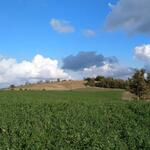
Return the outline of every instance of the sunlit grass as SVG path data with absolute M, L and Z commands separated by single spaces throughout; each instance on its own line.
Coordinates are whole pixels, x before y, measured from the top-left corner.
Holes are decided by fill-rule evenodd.
M 100 149 L 142 149 L 150 147 L 150 131 L 149 127 L 150 123 L 150 103 L 146 102 L 129 102 L 121 100 L 122 91 L 72 91 L 17 91 L 5 91 L 0 93 L 0 149 L 55 149 L 73 150 L 78 149 L 93 149 L 91 150 Z

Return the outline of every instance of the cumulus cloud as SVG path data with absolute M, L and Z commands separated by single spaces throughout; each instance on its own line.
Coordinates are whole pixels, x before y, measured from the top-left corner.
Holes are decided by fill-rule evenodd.
M 150 44 L 146 44 L 144 45 L 143 45 L 135 47 L 134 51 L 135 55 L 135 57 L 139 60 L 144 62 L 145 64 L 143 68 L 147 71 L 150 72 Z
M 19 63 L 14 59 L 10 58 L 0 58 L 0 69 L 1 67 L 0 74 L 0 84 L 5 86 L 11 84 L 21 84 L 26 82 L 30 82 L 42 80 L 47 79 L 53 79 L 60 78 L 65 79 L 69 78 L 69 75 L 62 69 L 58 67 L 58 62 L 57 60 L 53 60 L 49 58 L 46 58 L 41 55 L 36 55 L 33 59 L 32 61 L 27 61 L 25 60 Z
M 150 34 L 150 17 L 149 13 L 150 7 L 150 0 L 119 0 L 116 5 L 113 5 L 113 7 L 111 7 L 112 10 L 107 19 L 107 21 L 106 25 L 108 30 L 110 30 L 110 31 L 115 29 L 118 28 L 124 29 L 127 33 L 132 34 L 141 33 L 146 34 Z
M 83 72 L 82 70 L 82 75 L 85 77 L 95 77 L 99 75 L 105 76 L 108 77 L 113 77 L 117 78 L 126 79 L 130 77 L 134 73 L 135 69 L 127 67 L 124 67 L 118 64 L 105 63 L 104 65 L 99 67 L 95 66 L 90 67 L 88 68 L 84 68 Z
M 52 20 L 51 18 L 50 24 L 53 30 L 59 33 L 71 33 L 75 31 L 75 28 L 71 25 L 69 21 L 64 20 L 60 20 L 53 18 Z
M 90 29 L 86 29 L 84 30 L 83 31 L 83 35 L 88 38 L 91 38 L 96 36 L 96 32 L 94 30 Z
M 126 67 L 122 66 L 118 64 L 105 63 L 104 65 L 99 67 L 93 66 L 89 68 L 84 68 L 84 71 L 83 69 L 82 74 L 86 77 L 95 77 L 99 75 L 105 76 L 108 77 L 113 77 L 117 78 L 126 79 L 130 77 L 134 72 L 135 70 L 134 68 Z
M 76 55 L 71 55 L 63 59 L 63 69 L 66 69 L 74 71 L 79 71 L 85 69 L 83 68 L 88 68 L 94 66 L 102 66 L 106 63 L 105 62 L 113 63 L 111 64 L 116 63 L 118 63 L 118 61 L 116 57 L 104 57 L 104 56 L 93 51 L 89 52 L 80 52 Z
M 147 44 L 144 45 L 135 47 L 134 51 L 135 53 L 136 58 L 138 58 L 138 59 L 146 62 L 150 62 L 150 44 L 145 45 Z

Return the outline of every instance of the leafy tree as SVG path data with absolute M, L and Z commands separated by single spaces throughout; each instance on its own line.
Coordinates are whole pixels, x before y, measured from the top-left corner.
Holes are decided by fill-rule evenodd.
M 91 86 L 95 86 L 95 79 L 93 78 L 86 78 L 85 81 L 87 81 L 86 85 Z
M 85 81 L 87 81 L 87 85 L 99 87 L 104 88 L 116 88 L 127 89 L 128 85 L 128 82 L 124 80 L 119 79 L 115 79 L 111 77 L 98 76 L 94 79 L 94 78 L 86 78 Z M 94 80 L 95 80 L 95 82 L 93 81 Z
M 83 78 L 85 79 L 83 80 L 88 82 L 92 79 L 90 77 L 86 77 L 88 78 Z
M 147 78 L 146 82 L 149 89 L 150 89 L 150 73 L 147 73 Z
M 131 93 L 135 94 L 138 98 L 138 99 L 142 99 L 143 97 L 147 92 L 147 86 L 145 78 L 144 79 L 145 70 L 141 69 L 142 70 L 137 70 L 134 75 L 133 75 L 131 79 L 129 79 L 129 89 Z
M 60 82 L 60 79 L 58 77 L 57 82 Z
M 13 90 L 14 90 L 15 86 L 13 83 L 11 86 L 10 84 L 10 89 Z
M 104 80 L 105 77 L 103 76 L 97 76 L 95 79 L 95 81 L 100 81 Z

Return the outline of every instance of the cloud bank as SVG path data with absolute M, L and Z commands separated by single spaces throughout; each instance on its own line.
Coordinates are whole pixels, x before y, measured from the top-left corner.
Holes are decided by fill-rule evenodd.
M 88 68 L 94 66 L 99 66 L 99 67 L 104 65 L 106 63 L 104 62 L 117 63 L 118 61 L 116 57 L 104 57 L 104 56 L 93 51 L 90 52 L 80 52 L 76 55 L 72 55 L 68 56 L 67 57 L 63 59 L 63 69 L 66 69 L 74 71 L 79 71 L 85 69 L 83 68 Z
M 71 25 L 69 21 L 64 20 L 60 20 L 53 18 L 52 20 L 51 18 L 50 24 L 53 30 L 59 33 L 71 33 L 75 31 L 75 28 Z
M 129 77 L 133 74 L 135 70 L 133 68 L 125 67 L 120 65 L 117 58 L 115 57 L 106 57 L 100 54 L 98 54 L 95 52 L 79 52 L 76 56 L 71 55 L 67 57 L 63 60 L 64 66 L 63 64 L 63 69 L 72 70 L 70 71 L 79 72 L 77 73 L 81 74 L 82 78 L 85 77 L 95 77 L 99 75 L 116 77 L 117 78 L 127 79 Z
M 85 68 L 82 72 L 83 76 L 86 77 L 95 77 L 99 75 L 105 76 L 107 77 L 111 77 L 123 79 L 127 79 L 128 78 L 132 75 L 133 75 L 133 74 L 135 70 L 134 68 L 125 67 L 118 64 L 113 64 L 108 63 L 104 64 L 105 65 L 99 67 L 93 66 L 89 68 Z
M 112 30 L 120 28 L 125 30 L 128 34 L 134 34 L 141 33 L 145 34 L 150 35 L 150 17 L 149 13 L 150 7 L 150 0 L 121 0 L 115 5 L 110 5 L 112 6 L 111 8 L 112 10 L 107 19 L 107 21 L 106 25 L 108 30 L 112 31 Z
M 69 78 L 69 76 L 63 69 L 59 68 L 57 60 L 53 60 L 49 58 L 46 58 L 41 55 L 36 55 L 31 61 L 27 61 L 25 60 L 19 63 L 14 59 L 10 58 L 0 58 L 0 69 L 1 67 L 0 74 L 0 84 L 5 86 L 9 84 L 22 84 L 26 82 L 32 82 L 41 80 L 52 79 L 60 78 L 65 79 Z
M 1 57 L 0 60 L 0 83 L 1 87 L 5 87 L 11 84 L 19 85 L 27 82 L 34 83 L 32 82 L 37 82 L 41 80 L 53 80 L 58 78 L 63 79 L 70 79 L 74 76 L 76 76 L 75 80 L 76 79 L 82 79 L 85 77 L 95 77 L 99 75 L 116 77 L 117 78 L 127 79 L 129 77 L 133 74 L 135 70 L 132 68 L 127 67 L 120 65 L 117 58 L 115 57 L 106 57 L 93 51 L 89 52 L 80 52 L 76 55 L 70 55 L 63 59 L 63 66 L 59 68 L 58 61 L 53 59 L 43 57 L 42 55 L 37 55 L 30 61 L 24 60 L 20 62 L 17 62 L 16 59 L 11 58 L 7 58 Z M 139 58 L 145 58 L 144 56 L 140 57 L 139 54 L 141 49 L 139 48 L 140 49 L 138 55 Z M 141 54 L 144 54 L 142 50 Z

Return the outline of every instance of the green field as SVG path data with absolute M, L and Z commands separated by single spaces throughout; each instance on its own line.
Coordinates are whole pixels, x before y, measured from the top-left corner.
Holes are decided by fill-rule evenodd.
M 0 150 L 21 150 L 23 149 L 34 150 L 97 150 L 102 149 L 107 150 L 112 149 L 116 150 L 137 149 L 150 149 L 150 102 L 129 102 L 121 100 L 121 91 L 55 91 L 2 91 L 0 94 Z

